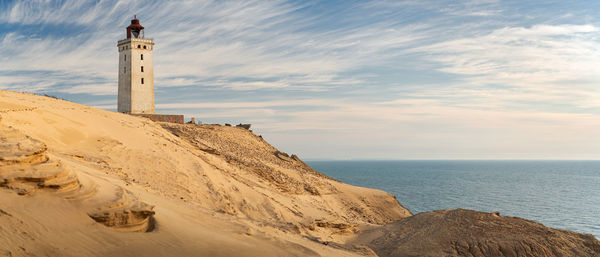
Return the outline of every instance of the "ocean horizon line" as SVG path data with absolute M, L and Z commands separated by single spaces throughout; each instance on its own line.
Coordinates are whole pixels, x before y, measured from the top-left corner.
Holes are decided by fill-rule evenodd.
M 540 159 L 443 159 L 438 159 L 307 159 L 304 161 L 311 162 L 325 162 L 323 161 L 334 162 L 338 161 L 341 162 L 355 162 L 353 161 L 359 162 L 372 161 L 374 162 L 379 161 L 384 162 L 389 161 L 387 162 L 396 161 L 589 161 L 593 162 L 596 161 L 600 161 L 600 159 Z

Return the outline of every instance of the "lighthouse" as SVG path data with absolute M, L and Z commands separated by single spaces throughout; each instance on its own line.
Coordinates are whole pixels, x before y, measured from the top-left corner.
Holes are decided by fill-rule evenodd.
M 155 107 L 153 61 L 153 57 L 152 53 L 154 46 L 154 40 L 145 38 L 144 35 L 144 28 L 135 15 L 134 18 L 126 29 L 126 38 L 118 41 L 119 60 L 118 83 L 118 112 L 133 114 L 155 114 Z

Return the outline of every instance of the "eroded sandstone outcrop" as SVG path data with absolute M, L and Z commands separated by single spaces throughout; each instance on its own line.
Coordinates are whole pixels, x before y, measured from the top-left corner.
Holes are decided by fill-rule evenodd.
M 11 189 L 22 195 L 26 195 L 31 194 L 38 190 L 50 190 L 57 193 L 68 199 L 73 198 L 78 198 L 87 193 L 85 188 L 81 185 L 76 174 L 60 161 L 48 156 L 46 145 L 39 141 L 31 138 L 10 127 L 4 127 L 0 126 L 0 186 Z
M 97 190 L 97 185 L 93 183 L 82 183 L 74 171 L 60 160 L 49 155 L 45 144 L 24 134 L 13 128 L 0 125 L 0 187 L 7 188 L 21 195 L 31 195 L 38 191 L 47 191 L 59 197 L 73 201 L 81 201 L 94 198 Z M 122 188 L 116 186 L 104 187 L 105 191 L 114 191 L 115 199 L 111 201 L 96 199 L 87 205 L 96 206 L 88 215 L 96 221 L 109 227 L 124 231 L 144 232 L 151 230 L 154 225 L 152 216 L 154 215 L 153 206 L 137 200 Z

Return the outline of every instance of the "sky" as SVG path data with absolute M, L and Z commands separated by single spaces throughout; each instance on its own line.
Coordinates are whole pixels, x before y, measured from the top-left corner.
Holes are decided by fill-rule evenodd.
M 126 37 L 125 30 L 135 13 L 145 29 L 145 37 L 155 39 L 154 66 L 157 113 L 180 114 L 208 123 L 251 123 L 253 131 L 281 150 L 308 160 L 483 159 L 600 159 L 600 1 L 535 1 L 466 0 L 462 1 L 429 0 L 389 1 L 122 1 L 12 1 L 0 0 L 0 89 L 46 94 L 108 110 L 116 110 L 118 66 L 117 41 Z

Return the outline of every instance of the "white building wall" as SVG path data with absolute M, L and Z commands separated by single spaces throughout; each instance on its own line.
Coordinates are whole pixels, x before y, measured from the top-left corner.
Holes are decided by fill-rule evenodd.
M 155 106 L 153 72 L 153 56 L 152 54 L 154 43 L 153 39 L 133 38 L 119 41 L 118 45 L 119 51 L 119 73 L 118 112 L 144 114 L 155 114 Z

